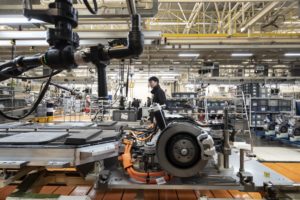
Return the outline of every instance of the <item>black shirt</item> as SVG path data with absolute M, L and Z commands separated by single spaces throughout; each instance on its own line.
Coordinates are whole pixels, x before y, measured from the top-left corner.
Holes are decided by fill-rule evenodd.
M 153 95 L 153 103 L 157 103 L 161 105 L 162 105 L 166 104 L 166 96 L 164 91 L 163 91 L 159 85 L 157 85 L 157 86 L 153 88 L 151 92 Z

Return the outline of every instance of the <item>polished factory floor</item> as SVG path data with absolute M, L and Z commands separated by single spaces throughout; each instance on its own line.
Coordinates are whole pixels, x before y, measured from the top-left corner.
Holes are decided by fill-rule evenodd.
M 57 194 L 69 196 L 81 196 L 86 195 L 90 196 L 94 200 L 124 200 L 143 199 L 154 200 L 158 199 L 163 200 L 195 200 L 201 196 L 206 196 L 212 198 L 228 198 L 251 199 L 261 199 L 261 195 L 259 193 L 251 192 L 242 192 L 235 190 L 220 190 L 210 191 L 176 190 L 147 190 L 138 192 L 137 190 L 115 190 L 95 191 L 92 187 L 88 185 L 84 186 L 43 186 L 38 193 L 43 194 Z M 296 182 L 296 183 L 300 183 L 300 173 L 298 169 L 300 168 L 300 163 L 263 163 L 267 166 L 277 172 L 284 175 L 288 178 Z M 4 199 L 16 190 L 16 186 L 8 186 L 0 189 L 0 200 L 6 200 Z M 141 195 L 141 198 L 137 198 Z

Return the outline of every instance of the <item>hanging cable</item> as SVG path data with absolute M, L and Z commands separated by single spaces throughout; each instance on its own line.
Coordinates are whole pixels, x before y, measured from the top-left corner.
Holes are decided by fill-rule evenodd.
M 98 10 L 98 7 L 97 0 L 93 0 L 94 9 L 93 9 L 88 1 L 89 0 L 83 0 L 83 1 L 85 5 L 89 11 L 89 12 L 93 14 L 97 14 Z
M 12 78 L 24 80 L 31 80 L 40 79 L 49 78 L 51 76 L 54 76 L 62 72 L 62 70 L 58 70 L 52 73 L 54 74 L 50 75 L 52 74 L 41 76 L 31 77 L 27 77 L 13 76 L 1 73 L 0 72 L 0 76 L 5 76 L 9 78 Z
M 0 65 L 0 71 L 1 71 L 6 68 L 13 66 L 14 63 L 11 61 L 7 61 L 9 62 L 6 62 Z
M 0 111 L 0 116 L 1 116 L 10 120 L 20 120 L 25 118 L 32 114 L 38 106 L 44 97 L 48 89 L 50 83 L 53 76 L 53 69 L 51 73 L 51 74 L 44 87 L 39 95 L 38 99 L 36 100 L 34 104 L 31 108 L 29 112 L 24 115 L 20 117 L 10 116 L 6 114 L 2 111 Z

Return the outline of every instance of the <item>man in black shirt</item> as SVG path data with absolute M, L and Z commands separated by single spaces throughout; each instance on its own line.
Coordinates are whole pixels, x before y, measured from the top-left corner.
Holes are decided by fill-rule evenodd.
M 159 79 L 157 77 L 153 76 L 151 77 L 150 77 L 148 81 L 149 81 L 149 85 L 152 89 L 151 93 L 153 94 L 153 103 L 157 103 L 161 105 L 167 104 L 166 103 L 166 97 L 165 93 L 161 88 L 159 84 Z

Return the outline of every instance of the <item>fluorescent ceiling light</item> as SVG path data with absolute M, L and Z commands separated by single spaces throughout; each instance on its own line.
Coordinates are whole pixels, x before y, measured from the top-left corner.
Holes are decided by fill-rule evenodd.
M 247 29 L 244 27 L 239 30 L 242 32 L 243 32 Z
M 289 25 L 295 25 L 300 24 L 300 21 L 285 21 L 284 24 Z
M 178 61 L 173 61 L 173 64 L 180 64 L 180 62 Z
M 180 57 L 199 57 L 200 55 L 201 54 L 193 53 L 181 53 L 177 55 Z
M 174 77 L 175 76 L 180 76 L 180 74 L 178 73 L 156 73 L 154 72 L 150 74 L 146 73 L 135 72 L 135 75 L 148 77 L 152 75 L 157 76 L 162 76 L 166 77 L 170 76 Z M 110 72 L 112 73 L 107 73 L 107 76 L 117 76 L 118 74 L 118 72 L 114 73 Z
M 290 57 L 300 57 L 300 53 L 285 53 L 285 56 Z
M 47 44 L 46 40 L 16 40 L 16 44 L 14 45 L 19 46 L 48 46 L 48 42 Z M 0 46 L 12 46 L 11 41 L 12 40 L 0 40 Z
M 232 57 L 249 57 L 254 55 L 251 53 L 232 53 Z
M 174 80 L 175 78 L 176 77 L 166 76 L 161 76 L 161 79 L 166 80 Z
M 42 23 L 46 23 L 44 22 L 39 20 L 33 19 L 32 18 L 29 22 L 29 19 L 25 17 L 20 15 L 21 16 L 9 15 L 1 15 L 0 18 L 0 24 L 25 24 Z
M 188 22 L 150 22 L 149 25 L 156 26 L 173 26 L 186 25 L 184 26 L 188 25 Z M 210 25 L 211 23 L 198 22 L 193 25 Z

